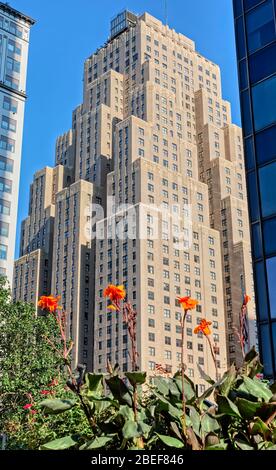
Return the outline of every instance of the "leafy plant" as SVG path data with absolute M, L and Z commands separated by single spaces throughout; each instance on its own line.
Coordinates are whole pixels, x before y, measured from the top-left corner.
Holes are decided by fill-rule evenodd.
M 255 371 L 260 369 L 258 355 L 253 348 L 247 355 L 242 368 L 238 370 L 233 365 L 217 383 L 213 382 L 203 395 L 198 396 L 195 385 L 188 377 L 184 376 L 184 383 L 186 410 L 186 436 L 183 432 L 182 419 L 182 378 L 180 373 L 171 378 L 156 376 L 150 386 L 146 381 L 146 374 L 138 371 L 121 375 L 117 366 L 108 374 L 86 374 L 85 381 L 81 387 L 81 393 L 94 421 L 90 438 L 83 444 L 84 436 L 74 437 L 65 435 L 64 440 L 58 440 L 44 445 L 42 449 L 73 447 L 81 450 L 98 448 L 123 449 L 139 449 L 142 441 L 144 449 L 183 448 L 197 450 L 271 450 L 276 448 L 276 404 L 273 393 L 276 386 L 256 377 Z M 54 400 L 50 404 L 48 400 L 40 404 L 47 414 L 61 405 Z M 134 385 L 138 385 L 137 420 L 133 411 Z M 59 413 L 67 413 L 63 405 L 59 409 Z M 78 406 L 72 402 L 71 407 Z
M 4 278 L 0 278 L 0 421 L 0 433 L 7 434 L 7 449 L 38 449 L 41 444 L 57 437 L 63 436 L 67 431 L 76 433 L 82 430 L 82 434 L 86 435 L 87 425 L 81 409 L 76 407 L 64 415 L 48 415 L 40 413 L 37 405 L 44 397 L 53 399 L 57 396 L 63 400 L 72 399 L 72 393 L 66 385 L 67 375 L 64 369 L 64 361 L 60 354 L 62 350 L 59 331 L 54 318 L 50 315 L 37 316 L 33 305 L 22 302 L 12 302 L 9 289 Z
M 254 348 L 247 354 L 241 367 L 231 366 L 220 380 L 217 375 L 215 351 L 213 345 L 209 343 L 215 365 L 216 379 L 210 378 L 200 369 L 203 378 L 208 384 L 208 388 L 202 395 L 198 395 L 197 387 L 185 374 L 183 347 L 180 371 L 172 377 L 155 374 L 148 378 L 146 373 L 138 370 L 136 339 L 136 323 L 137 313 L 129 302 L 124 302 L 126 294 L 123 287 L 110 285 L 103 294 L 110 299 L 109 308 L 122 314 L 131 342 L 130 356 L 133 370 L 122 374 L 117 363 L 113 368 L 108 361 L 106 374 L 87 373 L 83 365 L 79 365 L 75 371 L 71 370 L 70 355 L 74 345 L 66 336 L 66 314 L 58 305 L 58 298 L 51 296 L 41 298 L 39 306 L 48 313 L 43 317 L 36 317 L 31 307 L 25 304 L 11 304 L 8 292 L 0 288 L 0 306 L 2 330 L 3 370 L 1 381 L 2 424 L 7 434 L 16 438 L 10 440 L 15 448 L 38 448 L 46 450 L 76 449 L 83 450 L 102 449 L 150 449 L 165 450 L 169 448 L 200 450 L 276 450 L 276 402 L 275 395 L 276 385 L 260 378 L 261 366 L 258 355 Z M 184 309 L 181 324 L 184 338 L 185 315 L 197 304 L 191 298 L 178 298 Z M 202 319 L 194 333 L 202 332 L 208 339 L 211 322 Z M 59 377 L 52 380 L 54 369 Z M 243 302 L 243 316 L 247 306 Z M 241 336 L 242 346 L 245 336 Z

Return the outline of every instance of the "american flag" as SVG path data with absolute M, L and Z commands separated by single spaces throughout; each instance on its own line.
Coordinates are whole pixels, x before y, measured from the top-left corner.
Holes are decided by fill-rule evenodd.
M 247 312 L 247 308 L 246 304 L 243 304 L 240 313 L 240 323 L 241 339 L 244 349 L 246 344 L 247 345 L 248 344 L 249 334 L 249 329 Z
M 155 370 L 162 374 L 168 374 L 168 371 L 160 364 L 156 364 L 155 366 Z
M 247 305 L 250 300 L 249 296 L 245 294 L 243 278 L 243 275 L 241 275 L 241 286 L 243 295 L 243 299 L 242 306 L 240 312 L 240 339 L 243 350 L 245 350 L 245 346 L 248 346 L 249 340 L 249 328 L 247 310 Z

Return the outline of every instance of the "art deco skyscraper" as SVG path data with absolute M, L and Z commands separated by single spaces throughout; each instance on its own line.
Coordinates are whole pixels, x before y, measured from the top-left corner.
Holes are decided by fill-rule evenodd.
M 55 201 L 51 293 L 60 294 L 70 319 L 69 329 L 76 346 L 73 362 L 86 362 L 88 367 L 97 371 L 105 370 L 107 359 L 118 362 L 124 371 L 130 368 L 127 331 L 119 314 L 107 313 L 107 302 L 102 293 L 107 283 L 124 284 L 130 300 L 138 311 L 138 332 L 137 337 L 140 367 L 155 374 L 156 364 L 160 364 L 170 372 L 176 372 L 181 361 L 180 307 L 176 296 L 192 296 L 199 301 L 197 309 L 188 315 L 185 334 L 187 374 L 199 384 L 200 390 L 205 390 L 197 365 L 203 366 L 207 373 L 214 376 L 214 366 L 205 337 L 194 335 L 193 330 L 203 317 L 212 321 L 212 338 L 216 344 L 218 368 L 220 375 L 231 361 L 240 361 L 241 355 L 234 333 L 234 327 L 238 327 L 240 306 L 245 292 L 253 298 L 248 309 L 249 325 L 249 344 L 255 344 L 255 326 L 249 237 L 241 137 L 241 129 L 231 123 L 230 104 L 222 99 L 219 67 L 199 54 L 193 41 L 169 28 L 147 13 L 137 16 L 125 11 L 112 20 L 110 40 L 85 61 L 83 102 L 73 113 L 72 130 L 58 139 L 56 149 L 56 164 L 67 168 L 74 176 L 72 180 L 63 179 L 64 188 L 56 194 Z M 14 297 L 19 298 L 20 272 L 18 259 L 14 287 Z M 27 247 L 28 257 L 33 251 Z
M 0 2 L 0 127 L 0 244 L 0 274 L 6 276 L 12 282 L 15 244 L 18 198 L 22 141 L 24 117 L 24 111 L 26 96 L 26 80 L 30 27 L 34 24 L 34 20 L 9 6 L 9 4 Z

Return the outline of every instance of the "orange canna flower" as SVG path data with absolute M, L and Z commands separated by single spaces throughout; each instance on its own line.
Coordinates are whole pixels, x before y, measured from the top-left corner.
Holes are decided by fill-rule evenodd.
M 194 299 L 190 298 L 192 297 L 186 296 L 188 297 L 177 297 L 177 299 L 181 306 L 184 310 L 191 310 L 195 308 L 198 303 L 198 301 Z
M 104 297 L 109 297 L 109 298 L 112 302 L 115 301 L 123 300 L 125 298 L 126 294 L 125 290 L 123 285 L 117 286 L 111 284 L 107 286 L 103 293 Z M 110 305 L 109 308 L 111 308 Z
M 252 298 L 248 295 L 244 295 L 243 305 L 246 306 L 251 299 Z
M 207 319 L 202 319 L 199 325 L 194 329 L 194 333 L 197 334 L 200 332 L 207 336 L 211 334 L 211 331 L 209 327 L 212 323 L 212 322 L 205 320 Z
M 46 310 L 52 313 L 59 309 L 58 303 L 61 297 L 59 296 L 55 297 L 52 295 L 48 296 L 41 296 L 40 299 L 38 303 L 38 308 L 39 306 L 42 310 Z

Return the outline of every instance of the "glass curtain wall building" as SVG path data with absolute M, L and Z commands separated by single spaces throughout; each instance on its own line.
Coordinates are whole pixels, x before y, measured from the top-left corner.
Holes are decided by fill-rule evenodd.
M 233 0 L 240 94 L 245 153 L 252 242 L 252 249 L 257 306 L 259 341 L 265 375 L 269 377 L 276 377 L 276 13 L 276 0 Z

